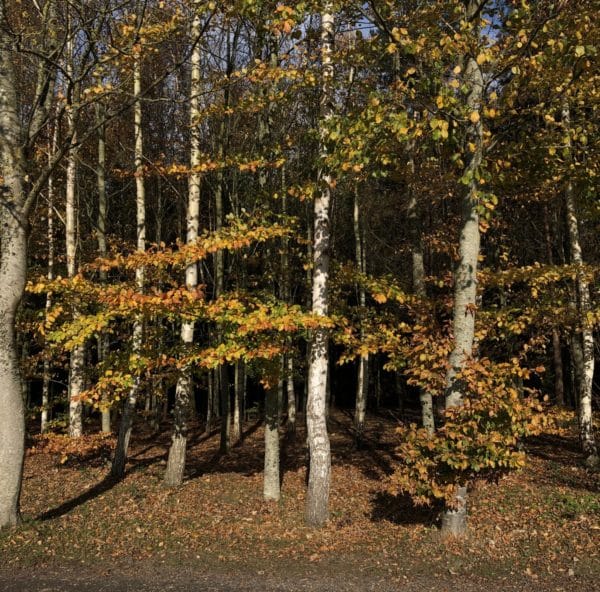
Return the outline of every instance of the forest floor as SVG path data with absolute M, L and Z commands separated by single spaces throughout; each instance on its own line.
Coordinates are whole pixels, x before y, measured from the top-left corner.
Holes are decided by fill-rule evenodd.
M 368 439 L 360 451 L 354 448 L 350 414 L 338 411 L 330 418 L 333 458 L 331 521 L 320 531 L 303 526 L 306 456 L 302 429 L 294 442 L 283 441 L 282 501 L 273 505 L 262 501 L 262 428 L 259 423 L 246 425 L 244 442 L 225 456 L 218 453 L 219 435 L 192 431 L 185 484 L 179 489 L 167 489 L 162 482 L 169 442 L 168 426 L 156 437 L 140 420 L 126 477 L 117 483 L 107 478 L 114 437 L 86 436 L 75 444 L 60 436 L 33 437 L 29 440 L 22 495 L 23 524 L 18 528 L 0 533 L 0 590 L 19 592 L 114 592 L 274 590 L 350 591 L 354 590 L 451 591 L 515 590 L 540 591 L 600 591 L 600 475 L 585 469 L 578 447 L 572 415 L 563 414 L 559 427 L 526 443 L 529 459 L 526 469 L 493 483 L 476 483 L 471 490 L 469 533 L 465 540 L 441 540 L 436 524 L 438 511 L 413 507 L 408 500 L 389 496 L 384 485 L 395 464 L 395 419 L 385 413 L 369 418 Z

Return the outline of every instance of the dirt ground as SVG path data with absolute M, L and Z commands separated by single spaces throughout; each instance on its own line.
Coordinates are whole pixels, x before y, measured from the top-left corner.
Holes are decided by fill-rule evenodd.
M 414 507 L 407 499 L 390 496 L 386 491 L 386 480 L 399 459 L 395 458 L 395 419 L 385 413 L 369 418 L 367 441 L 359 451 L 353 445 L 350 415 L 339 411 L 330 418 L 333 456 L 331 520 L 321 531 L 305 527 L 302 520 L 306 474 L 303 432 L 294 441 L 282 440 L 282 501 L 275 505 L 262 502 L 262 425 L 247 424 L 243 443 L 226 456 L 218 454 L 218 433 L 204 435 L 199 426 L 191 435 L 185 485 L 178 489 L 167 489 L 162 481 L 169 441 L 168 426 L 156 437 L 140 419 L 126 479 L 115 483 L 108 478 L 108 464 L 115 439 L 90 435 L 75 444 L 62 437 L 32 438 L 29 443 L 22 497 L 23 524 L 17 529 L 0 533 L 0 591 L 26 592 L 224 591 L 397 591 L 476 592 L 491 590 L 542 592 L 600 591 L 600 475 L 586 469 L 579 452 L 572 416 L 565 416 L 558 428 L 527 443 L 529 461 L 525 470 L 494 483 L 477 483 L 471 488 L 469 534 L 463 541 L 441 540 L 437 527 L 438 509 Z

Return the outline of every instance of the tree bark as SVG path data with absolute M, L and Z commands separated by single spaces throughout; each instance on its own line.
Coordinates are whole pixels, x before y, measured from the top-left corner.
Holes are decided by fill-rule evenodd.
M 586 464 L 592 467 L 598 466 L 600 460 L 593 430 L 592 396 L 594 368 L 595 363 L 593 330 L 587 317 L 591 309 L 591 303 L 589 287 L 586 277 L 582 252 L 579 235 L 578 221 L 573 182 L 568 177 L 565 192 L 565 201 L 571 260 L 577 268 L 576 282 L 577 306 L 581 327 L 581 334 L 576 334 L 572 336 L 573 341 L 578 341 L 577 346 L 581 351 L 578 372 L 578 408 L 579 430 L 580 439 L 583 451 L 586 456 Z M 562 121 L 567 141 L 568 163 L 572 162 L 570 132 L 570 111 L 568 102 L 565 98 L 562 110 Z
M 67 273 L 69 278 L 73 278 L 77 274 L 76 259 L 77 250 L 78 208 L 76 187 L 77 177 L 76 149 L 72 147 L 67 156 L 66 178 L 65 182 L 66 198 L 66 247 Z M 84 389 L 85 345 L 78 345 L 70 352 L 69 383 L 68 389 L 69 393 L 69 436 L 73 438 L 80 437 L 83 433 L 83 407 L 80 395 Z M 73 147 L 76 142 L 75 122 L 73 115 L 73 101 L 72 96 L 67 109 L 67 123 Z M 67 51 L 67 75 L 72 78 L 72 69 L 73 49 L 70 41 Z M 77 316 L 79 312 L 75 310 L 73 314 Z M 72 90 L 72 94 L 76 91 Z
M 54 239 L 54 208 L 55 196 L 54 175 L 50 175 L 48 179 L 47 208 L 47 230 L 48 252 L 48 266 L 47 277 L 50 282 L 54 279 L 55 240 Z M 45 433 L 48 428 L 48 423 L 51 417 L 51 370 L 50 359 L 48 355 L 44 353 L 42 391 L 42 407 L 40 423 L 40 429 L 41 433 Z M 58 123 L 55 123 L 53 132 L 52 141 L 49 147 L 49 153 L 48 160 L 51 161 L 53 154 L 57 151 L 58 135 Z M 52 295 L 48 292 L 46 296 L 45 310 L 47 315 L 51 307 L 52 301 Z
M 359 357 L 357 383 L 355 411 L 354 421 L 356 436 L 356 443 L 359 444 L 363 437 L 366 414 L 368 389 L 368 377 L 369 357 L 367 353 Z M 360 274 L 366 274 L 366 250 L 361 227 L 361 217 L 358 188 L 356 186 L 354 194 L 353 221 L 356 263 Z M 366 293 L 362 280 L 358 286 L 358 298 L 360 307 L 364 312 L 366 305 Z M 360 334 L 361 342 L 365 339 L 365 335 L 364 329 L 361 324 Z
M 106 234 L 107 212 L 106 175 L 106 156 L 105 133 L 105 109 L 102 103 L 98 102 L 96 108 L 96 119 L 98 127 L 98 157 L 96 173 L 97 177 L 98 203 L 97 231 L 98 255 L 103 258 L 107 256 L 107 241 Z M 111 417 L 109 403 L 104 395 L 100 405 L 101 419 L 101 433 L 111 433 Z M 103 330 L 98 337 L 98 363 L 104 362 L 109 350 L 108 334 Z M 102 283 L 107 283 L 107 272 L 102 270 L 99 275 Z
M 143 150 L 142 108 L 141 99 L 141 47 L 134 47 L 133 82 L 134 86 L 134 128 L 135 146 L 134 150 L 136 193 L 136 242 L 138 251 L 144 252 L 146 247 L 145 185 L 144 181 Z M 129 443 L 131 435 L 140 381 L 139 374 L 126 398 L 120 424 L 116 448 L 111 471 L 113 478 L 122 478 L 125 472 Z M 132 342 L 132 355 L 136 356 L 141 352 L 143 341 L 143 318 L 137 318 L 134 323 Z M 145 274 L 144 266 L 139 266 L 135 273 L 138 292 L 144 292 Z
M 191 57 L 190 110 L 190 127 L 191 131 L 190 148 L 190 166 L 191 172 L 188 183 L 187 244 L 196 243 L 199 233 L 200 211 L 201 176 L 197 169 L 201 163 L 199 114 L 201 86 L 201 50 L 198 40 L 200 35 L 201 21 L 198 7 L 194 4 L 195 12 L 192 23 L 191 34 L 194 45 Z M 174 428 L 165 477 L 166 485 L 177 486 L 182 483 L 185 463 L 187 436 L 188 428 L 187 424 L 193 392 L 192 370 L 190 366 L 183 368 L 176 385 L 174 420 Z M 191 320 L 183 320 L 180 337 L 185 348 L 190 347 L 194 340 L 195 323 Z M 196 260 L 190 261 L 186 269 L 186 288 L 191 291 L 198 286 L 198 266 Z
M 329 515 L 329 498 L 331 466 L 330 444 L 326 420 L 327 411 L 326 406 L 328 367 L 328 332 L 322 328 L 318 328 L 313 331 L 311 347 L 308 382 L 307 419 L 307 435 L 309 450 L 309 475 L 305 514 L 306 523 L 311 526 L 322 527 L 327 520 Z M 320 130 L 320 141 L 321 163 L 318 179 L 318 192 L 314 201 L 314 215 L 312 297 L 312 313 L 323 317 L 328 314 L 329 253 L 330 235 L 330 207 L 332 178 L 324 163 L 328 153 L 324 125 Z M 333 62 L 334 20 L 332 2 L 326 2 L 321 15 L 321 50 L 323 77 L 321 103 L 321 116 L 325 121 L 333 115 Z
M 25 425 L 24 408 L 21 393 L 21 376 L 16 352 L 15 323 L 17 311 L 26 284 L 28 215 L 32 204 L 58 160 L 53 160 L 33 184 L 28 176 L 26 151 L 45 120 L 52 94 L 56 59 L 55 32 L 53 28 L 54 2 L 45 4 L 44 17 L 44 28 L 50 23 L 50 31 L 42 48 L 51 59 L 40 60 L 36 89 L 40 90 L 35 99 L 35 109 L 26 135 L 21 127 L 14 68 L 14 40 L 6 26 L 0 27 L 0 174 L 2 181 L 0 200 L 0 410 L 0 522 L 0 528 L 17 524 L 19 516 L 19 498 L 23 468 Z M 6 2 L 0 2 L 0 22 L 5 23 Z M 32 185 L 26 190 L 27 182 Z
M 449 367 L 447 378 L 446 408 L 458 407 L 463 404 L 463 387 L 459 375 L 472 355 L 475 325 L 477 286 L 477 274 L 480 245 L 479 217 L 477 209 L 478 202 L 476 173 L 482 163 L 483 153 L 483 130 L 480 114 L 484 84 L 482 72 L 475 58 L 471 55 L 466 58 L 464 82 L 468 89 L 466 103 L 469 113 L 464 153 L 466 158 L 465 174 L 469 183 L 462 199 L 462 227 L 459 242 L 459 261 L 454 276 L 453 332 L 454 344 L 449 357 Z M 457 487 L 454 507 L 445 510 L 442 522 L 442 533 L 460 537 L 466 533 L 467 523 L 467 495 L 466 484 L 461 484 Z M 466 19 L 471 20 L 478 18 L 481 0 L 465 0 Z M 468 148 L 469 143 L 475 147 L 472 151 Z
M 414 190 L 415 167 L 413 150 L 414 146 L 410 144 L 407 148 L 408 152 L 408 168 L 410 177 L 408 185 L 409 197 L 407 214 L 411 244 L 412 270 L 413 292 L 421 299 L 426 298 L 425 273 L 422 238 L 421 216 L 418 207 L 417 197 Z M 421 389 L 419 394 L 421 406 L 422 425 L 431 437 L 435 432 L 435 420 L 433 398 L 430 392 Z
M 277 388 L 270 386 L 266 390 L 265 415 L 265 443 L 264 466 L 263 496 L 266 501 L 278 501 L 280 498 L 280 461 L 279 438 L 279 405 Z

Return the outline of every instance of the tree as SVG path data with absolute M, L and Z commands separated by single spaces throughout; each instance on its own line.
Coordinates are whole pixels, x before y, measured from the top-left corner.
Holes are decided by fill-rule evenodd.
M 309 450 L 309 475 L 305 517 L 308 525 L 320 527 L 327 521 L 329 514 L 328 510 L 331 464 L 331 453 L 326 421 L 326 400 L 329 358 L 328 351 L 328 335 L 326 329 L 320 328 L 314 331 L 310 347 L 310 356 L 308 382 L 307 419 L 307 435 Z M 332 58 L 334 35 L 334 19 L 332 2 L 325 2 L 321 15 L 321 48 L 322 70 L 321 111 L 322 122 L 320 148 L 321 163 L 319 172 L 317 193 L 314 199 L 313 267 L 312 284 L 312 312 L 319 316 L 326 316 L 328 311 L 329 257 L 330 229 L 330 203 L 333 178 L 326 168 L 327 148 L 327 137 L 324 126 L 332 114 L 333 91 L 332 87 L 334 68 Z

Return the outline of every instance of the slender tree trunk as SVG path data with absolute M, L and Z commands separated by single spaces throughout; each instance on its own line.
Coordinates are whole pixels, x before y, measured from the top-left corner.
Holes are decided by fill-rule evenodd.
M 96 108 L 96 118 L 98 126 L 98 159 L 96 172 L 97 178 L 98 200 L 97 235 L 98 247 L 98 253 L 100 257 L 107 257 L 107 245 L 106 231 L 107 215 L 106 169 L 105 124 L 105 109 L 102 103 L 98 102 Z M 111 417 L 109 403 L 104 394 L 100 404 L 101 420 L 101 433 L 111 433 Z M 104 330 L 98 337 L 98 363 L 104 362 L 109 350 L 109 336 Z M 99 275 L 102 283 L 107 283 L 107 272 L 102 270 Z
M 326 416 L 327 412 L 326 405 L 328 366 L 328 332 L 322 328 L 318 328 L 313 331 L 309 367 L 307 413 L 307 436 L 309 448 L 309 474 L 305 518 L 308 525 L 320 527 L 327 521 L 329 514 L 329 499 L 331 464 L 330 442 L 327 430 Z M 330 232 L 330 206 L 332 179 L 325 167 L 327 152 L 324 125 L 320 131 L 321 164 L 318 181 L 318 192 L 314 201 L 314 258 L 312 284 L 312 312 L 318 316 L 326 316 L 328 312 L 329 256 Z M 321 17 L 321 27 L 323 82 L 321 105 L 321 116 L 325 121 L 333 115 L 333 61 L 334 21 L 332 2 L 326 2 Z
M 480 113 L 484 82 L 482 73 L 474 56 L 467 56 L 463 83 L 469 88 L 466 102 L 469 112 L 470 123 L 468 124 L 464 151 L 467 162 L 465 172 L 469 181 L 468 187 L 462 198 L 462 227 L 459 242 L 459 261 L 454 276 L 454 293 L 453 326 L 454 345 L 449 357 L 449 368 L 447 378 L 446 409 L 463 405 L 463 389 L 460 374 L 473 354 L 477 289 L 477 275 L 480 240 L 476 172 L 481 164 L 483 156 L 483 129 L 480 117 Z M 462 537 L 466 533 L 467 523 L 467 493 L 466 484 L 461 484 L 457 489 L 453 507 L 445 510 L 442 520 L 442 534 Z M 465 0 L 467 21 L 476 18 L 482 0 Z M 474 146 L 473 152 L 466 146 L 469 142 Z
M 270 386 L 266 389 L 265 416 L 265 443 L 263 496 L 266 501 L 278 501 L 280 498 L 280 461 L 279 438 L 279 405 L 277 389 Z
M 588 319 L 588 314 L 591 309 L 591 303 L 589 287 L 586 277 L 582 252 L 579 235 L 577 212 L 573 184 L 568 178 L 565 193 L 565 201 L 569 238 L 571 261 L 577 268 L 576 284 L 577 300 L 577 305 L 581 326 L 581 334 L 573 335 L 573 341 L 578 341 L 577 347 L 581 349 L 580 361 L 578 371 L 579 378 L 578 385 L 578 411 L 580 440 L 588 466 L 597 466 L 600 461 L 593 431 L 592 397 L 594 368 L 595 363 L 593 330 Z M 568 102 L 565 98 L 562 110 L 562 119 L 569 155 L 568 161 L 572 161 L 570 134 L 570 112 Z
M 409 226 L 409 231 L 411 240 L 412 262 L 412 269 L 413 291 L 420 298 L 426 298 L 425 273 L 422 238 L 421 216 L 418 207 L 417 197 L 413 189 L 415 172 L 415 165 L 413 152 L 414 148 L 410 143 L 407 149 L 409 154 L 408 165 L 409 174 L 411 176 L 409 184 L 409 198 L 407 215 Z M 419 394 L 421 406 L 422 425 L 431 436 L 435 433 L 435 421 L 433 401 L 431 393 L 421 389 Z
M 366 416 L 368 389 L 368 378 L 369 358 L 368 354 L 364 354 L 359 357 L 354 423 L 356 434 L 356 439 L 357 445 L 362 440 Z M 366 247 L 361 227 L 361 213 L 360 208 L 358 186 L 356 186 L 354 193 L 353 222 L 355 245 L 355 249 L 356 261 L 358 269 L 361 274 L 366 274 Z M 366 292 L 362 280 L 358 286 L 358 299 L 361 310 L 365 311 L 366 303 Z M 365 337 L 364 327 L 361 324 L 360 333 L 361 343 Z
M 194 45 L 191 58 L 190 111 L 191 144 L 190 149 L 190 168 L 192 172 L 188 180 L 187 244 L 196 243 L 199 233 L 200 211 L 201 176 L 197 169 L 201 165 L 200 142 L 200 128 L 198 124 L 201 86 L 201 48 L 197 41 L 200 35 L 201 21 L 199 11 L 193 17 L 191 34 Z M 190 409 L 190 402 L 193 397 L 193 383 L 191 367 L 186 366 L 177 380 L 175 399 L 174 428 L 165 477 L 165 482 L 172 487 L 182 484 L 185 465 L 186 447 L 188 427 L 187 422 Z M 198 286 L 198 266 L 196 260 L 190 261 L 186 269 L 186 288 L 191 291 Z M 181 339 L 184 347 L 188 347 L 194 342 L 194 321 L 183 321 L 181 331 Z
M 205 431 L 206 435 L 210 434 L 213 416 L 213 407 L 215 383 L 215 374 L 212 370 L 207 373 L 207 409 Z
M 47 237 L 48 245 L 48 266 L 47 277 L 50 282 L 54 279 L 54 265 L 55 251 L 54 228 L 54 208 L 55 198 L 54 175 L 51 174 L 48 179 L 48 211 Z M 40 428 L 41 433 L 45 433 L 48 428 L 48 423 L 51 416 L 51 372 L 50 357 L 44 353 L 42 392 L 42 406 Z M 55 123 L 53 132 L 52 141 L 49 147 L 49 160 L 50 162 L 57 149 L 58 135 L 58 123 Z M 52 295 L 47 292 L 45 308 L 47 315 L 51 307 L 52 301 Z
M 138 46 L 135 50 L 133 77 L 134 81 L 134 134 L 135 140 L 134 159 L 135 159 L 137 250 L 141 252 L 145 251 L 146 226 L 145 217 L 145 192 L 143 158 L 142 108 L 141 101 L 141 56 L 140 49 Z M 111 471 L 113 478 L 120 478 L 124 475 L 140 381 L 139 375 L 137 375 L 135 381 L 126 398 L 120 423 L 116 449 Z M 143 318 L 137 318 L 134 323 L 132 342 L 133 355 L 140 355 L 143 343 Z M 145 269 L 141 266 L 136 269 L 136 283 L 139 293 L 143 292 L 145 280 Z
M 245 364 L 243 360 L 238 360 L 235 365 L 234 388 L 234 408 L 233 417 L 232 440 L 239 444 L 242 440 L 242 417 L 244 404 L 246 376 L 245 371 Z
M 67 161 L 65 187 L 66 193 L 66 253 L 68 278 L 72 278 L 77 274 L 76 261 L 78 220 L 78 208 L 76 187 L 77 181 L 77 169 L 76 162 L 77 152 L 73 147 L 68 154 Z M 84 389 L 85 346 L 81 345 L 73 348 L 70 354 L 69 383 L 69 436 L 73 438 L 82 436 L 83 431 L 83 406 L 80 396 Z M 72 103 L 67 110 L 68 129 L 74 145 L 76 136 L 72 107 Z M 71 61 L 73 57 L 73 49 L 69 43 L 67 62 L 67 74 L 72 73 Z M 74 311 L 74 316 L 78 315 L 78 311 Z

